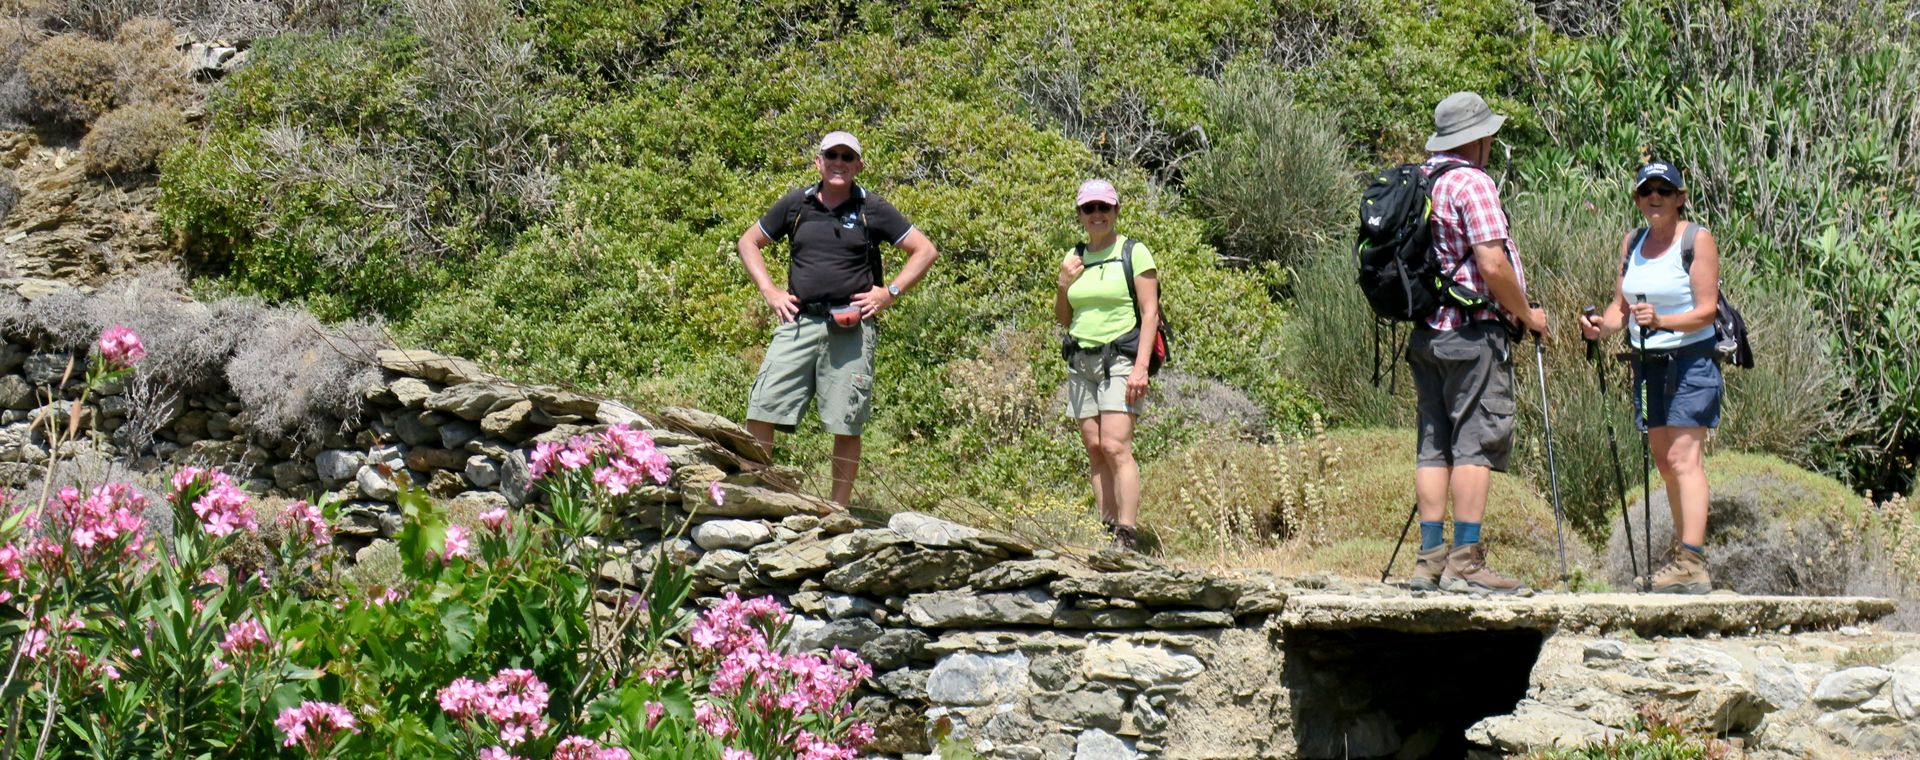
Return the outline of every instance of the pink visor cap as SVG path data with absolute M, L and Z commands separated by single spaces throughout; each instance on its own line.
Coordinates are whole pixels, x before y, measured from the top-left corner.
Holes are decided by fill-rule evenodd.
M 1090 202 L 1099 201 L 1117 206 L 1119 202 L 1117 191 L 1110 181 L 1102 179 L 1091 179 L 1082 183 L 1078 190 L 1075 203 L 1076 209 Z
M 837 146 L 843 146 L 849 148 L 855 153 L 863 156 L 864 152 L 857 138 L 849 132 L 841 131 L 833 131 L 824 136 L 817 151 L 823 153 Z

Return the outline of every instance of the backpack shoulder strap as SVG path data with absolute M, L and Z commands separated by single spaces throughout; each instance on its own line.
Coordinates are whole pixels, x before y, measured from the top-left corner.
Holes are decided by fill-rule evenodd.
M 804 205 L 820 189 L 817 183 L 805 189 L 801 196 L 788 210 L 785 221 L 786 234 L 789 241 L 795 239 L 798 225 L 801 219 Z
M 1121 260 L 1126 285 L 1135 316 L 1135 329 L 1138 330 L 1141 324 L 1141 317 L 1131 260 L 1131 252 L 1136 241 L 1129 236 L 1122 245 Z
M 1690 273 L 1692 264 L 1694 260 L 1696 239 L 1701 229 L 1699 225 L 1689 221 L 1682 238 L 1682 256 L 1683 270 Z
M 1641 227 L 1629 233 L 1626 242 L 1626 252 L 1621 261 L 1620 274 L 1623 278 L 1626 275 L 1631 259 L 1633 249 L 1641 244 L 1651 231 L 1649 227 Z
M 1075 245 L 1074 254 L 1077 258 L 1084 260 L 1087 250 L 1087 245 L 1085 242 L 1081 242 Z

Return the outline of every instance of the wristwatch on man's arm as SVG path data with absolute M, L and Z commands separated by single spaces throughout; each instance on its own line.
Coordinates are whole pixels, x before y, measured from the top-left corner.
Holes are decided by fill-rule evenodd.
M 886 290 L 892 298 L 898 299 L 903 292 L 902 288 L 899 285 L 890 283 L 886 286 Z

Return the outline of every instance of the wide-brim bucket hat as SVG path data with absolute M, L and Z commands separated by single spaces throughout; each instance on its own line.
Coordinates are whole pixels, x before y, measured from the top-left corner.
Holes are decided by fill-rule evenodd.
M 1493 112 L 1480 95 L 1470 91 L 1452 93 L 1439 103 L 1434 112 L 1435 131 L 1426 142 L 1425 149 L 1430 152 L 1449 150 L 1495 134 L 1499 131 L 1506 117 Z

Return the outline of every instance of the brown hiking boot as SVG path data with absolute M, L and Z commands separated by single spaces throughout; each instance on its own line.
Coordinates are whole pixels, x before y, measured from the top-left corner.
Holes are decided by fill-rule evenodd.
M 1669 563 L 1653 574 L 1652 593 L 1706 595 L 1713 589 L 1704 556 L 1683 548 L 1675 551 Z
M 1515 594 L 1527 589 L 1520 581 L 1500 575 L 1486 566 L 1484 543 L 1475 543 L 1453 548 L 1448 555 L 1445 569 L 1440 580 L 1440 588 L 1449 592 L 1464 593 L 1482 592 L 1496 594 Z
M 1137 552 L 1137 535 L 1135 526 L 1116 525 L 1113 532 L 1112 548 L 1124 552 Z
M 1432 549 L 1418 553 L 1416 564 L 1411 577 L 1408 582 L 1408 589 L 1416 591 L 1435 591 L 1439 589 L 1439 581 L 1445 568 L 1451 547 L 1443 542 Z

